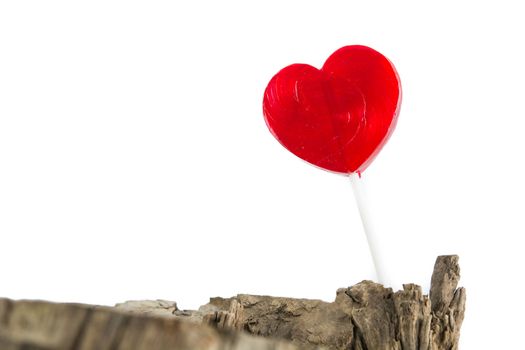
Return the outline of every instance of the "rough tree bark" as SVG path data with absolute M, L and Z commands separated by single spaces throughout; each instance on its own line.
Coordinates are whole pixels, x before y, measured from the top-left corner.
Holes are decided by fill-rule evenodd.
M 241 295 L 231 298 L 213 298 L 197 311 L 179 310 L 174 302 L 162 301 L 137 301 L 120 304 L 113 308 L 73 304 L 56 304 L 39 301 L 13 301 L 0 298 L 0 350 L 43 350 L 80 349 L 115 350 L 119 349 L 154 350 L 212 350 L 251 349 L 255 350 L 332 349 L 379 350 L 456 350 L 465 309 L 466 290 L 457 287 L 459 279 L 458 256 L 440 256 L 436 261 L 429 296 L 423 295 L 420 287 L 413 284 L 404 285 L 404 290 L 395 292 L 371 281 L 364 281 L 354 286 L 338 290 L 335 301 L 330 303 L 317 300 L 282 298 L 263 296 Z

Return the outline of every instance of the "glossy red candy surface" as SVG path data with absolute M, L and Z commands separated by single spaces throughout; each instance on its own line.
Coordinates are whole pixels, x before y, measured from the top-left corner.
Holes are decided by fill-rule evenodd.
M 343 47 L 332 54 L 320 69 L 304 64 L 293 64 L 282 69 L 271 79 L 264 94 L 263 109 L 266 122 L 271 132 L 284 147 L 307 162 L 327 170 L 339 173 L 363 172 L 377 154 L 391 134 L 395 126 L 401 102 L 401 87 L 398 75 L 392 63 L 380 53 L 368 47 L 355 45 Z

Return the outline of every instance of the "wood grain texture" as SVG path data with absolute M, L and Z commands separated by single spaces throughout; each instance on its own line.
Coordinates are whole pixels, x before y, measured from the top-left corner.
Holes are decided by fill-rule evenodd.
M 440 256 L 436 260 L 429 296 L 423 294 L 421 288 L 414 284 L 405 284 L 403 290 L 395 292 L 371 281 L 364 281 L 352 287 L 339 289 L 334 302 L 264 296 L 240 295 L 230 298 L 213 298 L 198 310 L 179 310 L 175 302 L 161 300 L 151 301 L 132 301 L 117 305 L 113 308 L 73 304 L 57 304 L 40 301 L 14 301 L 0 298 L 0 350 L 128 350 L 155 350 L 218 349 L 291 350 L 295 349 L 372 350 L 457 350 L 462 321 L 464 316 L 466 295 L 464 288 L 458 288 L 459 268 L 457 256 Z

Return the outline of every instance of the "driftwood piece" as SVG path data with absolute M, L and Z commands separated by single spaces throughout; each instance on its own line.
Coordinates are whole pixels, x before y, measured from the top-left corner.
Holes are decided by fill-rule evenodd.
M 402 291 L 395 292 L 371 281 L 364 281 L 354 286 L 337 290 L 335 302 L 262 296 L 241 295 L 231 298 L 213 298 L 198 310 L 179 310 L 174 302 L 160 300 L 154 301 L 136 301 L 119 304 L 114 308 L 98 307 L 76 304 L 55 304 L 38 301 L 13 301 L 0 298 L 0 350 L 36 350 L 81 349 L 120 350 L 129 349 L 143 350 L 230 349 L 272 349 L 276 350 L 311 349 L 401 350 L 456 350 L 465 309 L 466 290 L 457 287 L 459 279 L 458 256 L 441 256 L 436 260 L 429 296 L 423 295 L 421 288 L 413 284 L 406 284 Z

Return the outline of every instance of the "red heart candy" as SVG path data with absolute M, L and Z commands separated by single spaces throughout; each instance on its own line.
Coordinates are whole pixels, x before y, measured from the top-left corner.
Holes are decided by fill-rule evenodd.
M 395 126 L 401 102 L 401 87 L 398 75 L 392 63 L 380 53 L 368 47 L 356 45 L 343 47 L 332 54 L 321 69 L 304 64 L 293 64 L 281 70 L 271 79 L 264 93 L 263 109 L 266 122 L 271 132 L 284 147 L 307 162 L 327 170 L 345 174 L 364 171 L 380 150 L 391 134 Z

